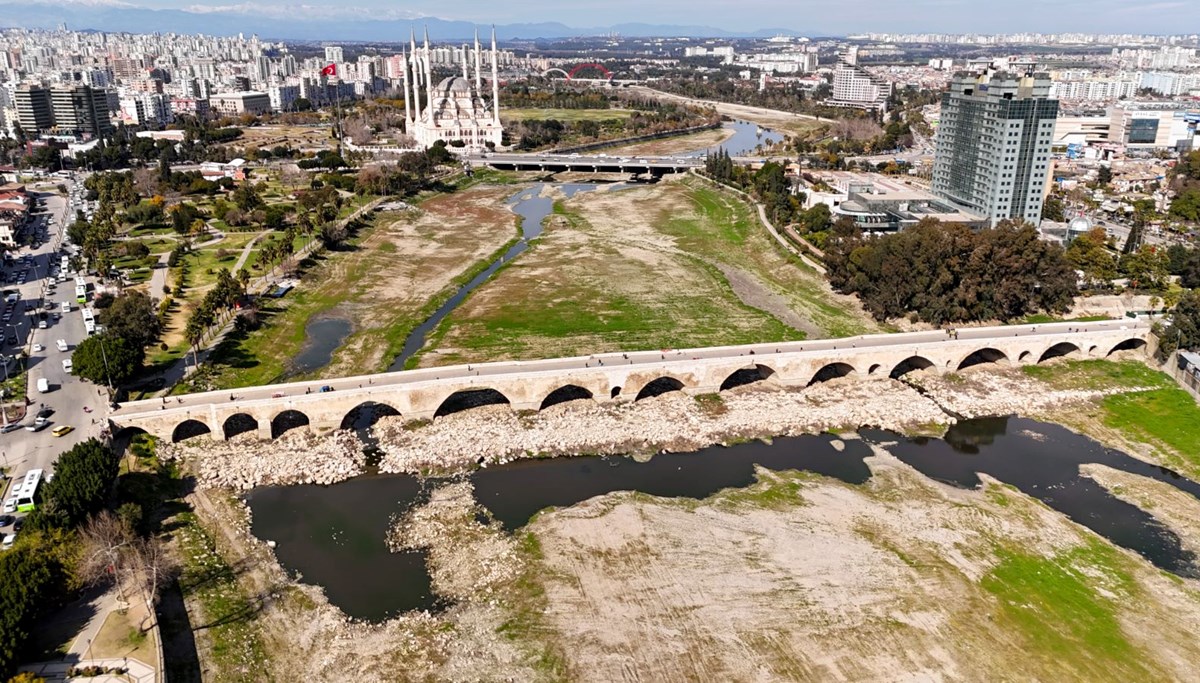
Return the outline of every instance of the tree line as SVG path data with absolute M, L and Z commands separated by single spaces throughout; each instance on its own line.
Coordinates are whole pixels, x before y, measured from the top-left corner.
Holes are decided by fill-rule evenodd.
M 825 261 L 831 285 L 840 292 L 858 295 L 865 308 L 878 320 L 905 317 L 938 325 L 990 320 L 1011 321 L 1039 312 L 1062 313 L 1070 309 L 1076 290 L 1076 276 L 1061 247 L 1038 239 L 1037 230 L 1028 224 L 1005 221 L 990 229 L 976 231 L 960 224 L 945 224 L 929 218 L 899 233 L 867 237 L 848 218 L 836 221 L 825 246 Z

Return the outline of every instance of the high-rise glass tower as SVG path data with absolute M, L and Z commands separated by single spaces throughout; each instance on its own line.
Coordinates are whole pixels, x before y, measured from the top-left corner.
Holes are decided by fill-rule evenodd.
M 969 211 L 985 217 L 990 225 L 1006 219 L 1024 220 L 1036 226 L 1040 223 L 1044 193 L 1049 172 L 1052 140 L 1059 101 L 1049 98 L 1050 78 L 1045 74 L 990 73 L 980 74 L 957 73 L 943 95 L 941 117 L 936 138 L 936 153 L 932 181 L 933 193 Z

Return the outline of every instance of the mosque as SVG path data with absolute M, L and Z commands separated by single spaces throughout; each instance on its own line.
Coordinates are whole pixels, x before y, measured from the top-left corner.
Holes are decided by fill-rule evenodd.
M 439 139 L 449 144 L 460 140 L 469 150 L 481 150 L 489 143 L 500 146 L 503 132 L 499 114 L 498 52 L 493 28 L 490 53 L 491 91 L 490 101 L 484 98 L 482 67 L 482 53 L 477 32 L 472 52 L 465 45 L 461 51 L 462 74 L 445 78 L 434 85 L 432 75 L 432 55 L 427 30 L 423 47 L 418 48 L 414 35 L 410 36 L 410 50 L 403 61 L 406 110 L 406 129 L 420 147 L 428 149 Z M 473 56 L 473 78 L 471 70 Z

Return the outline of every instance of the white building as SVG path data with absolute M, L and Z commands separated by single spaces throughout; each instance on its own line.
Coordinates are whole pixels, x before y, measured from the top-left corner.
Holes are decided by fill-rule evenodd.
M 247 91 L 243 92 L 217 93 L 212 95 L 209 99 L 211 110 L 220 115 L 261 114 L 270 112 L 271 104 L 268 93 Z
M 893 88 L 892 83 L 867 71 L 862 67 L 857 65 L 857 48 L 851 48 L 840 55 L 834 70 L 832 90 L 832 98 L 825 103 L 833 106 L 885 110 Z
M 296 100 L 300 98 L 301 85 L 272 85 L 267 88 L 267 93 L 270 103 L 271 109 L 275 111 L 289 111 Z
M 328 63 L 340 64 L 344 62 L 344 51 L 342 47 L 338 46 L 327 46 L 324 48 L 325 60 Z
M 493 146 L 501 144 L 503 130 L 499 114 L 499 90 L 497 53 L 495 35 L 493 30 L 490 59 L 492 85 L 491 102 L 484 99 L 482 71 L 482 53 L 477 35 L 473 52 L 462 51 L 462 75 L 445 78 L 435 85 L 432 80 L 432 53 L 426 31 L 424 48 L 417 48 L 414 36 L 410 38 L 410 51 L 403 63 L 406 98 L 406 129 L 421 147 L 428 148 L 440 139 L 449 144 L 460 140 L 468 149 L 482 149 L 490 142 Z M 474 56 L 474 75 L 472 79 L 468 53 Z

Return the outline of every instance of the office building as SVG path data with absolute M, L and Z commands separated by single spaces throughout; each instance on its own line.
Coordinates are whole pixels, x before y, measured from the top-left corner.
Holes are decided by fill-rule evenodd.
M 49 89 L 39 85 L 27 84 L 22 84 L 14 91 L 14 102 L 18 121 L 22 129 L 31 135 L 38 131 L 47 130 L 53 127 L 54 121 Z
M 219 115 L 263 114 L 271 112 L 271 104 L 269 95 L 264 92 L 245 92 L 222 93 L 214 94 L 209 98 L 211 110 Z
M 1047 74 L 990 72 L 982 74 L 958 73 L 943 96 L 940 124 L 937 132 L 932 187 L 935 194 L 968 211 L 985 216 L 991 225 L 1006 219 L 1023 220 L 1037 226 L 1040 220 L 1059 101 L 1049 98 L 1050 79 Z
M 50 93 L 50 106 L 54 114 L 54 128 L 60 132 L 90 138 L 96 138 L 112 134 L 113 128 L 109 112 L 108 92 L 102 88 L 95 88 L 85 85 L 51 88 Z

